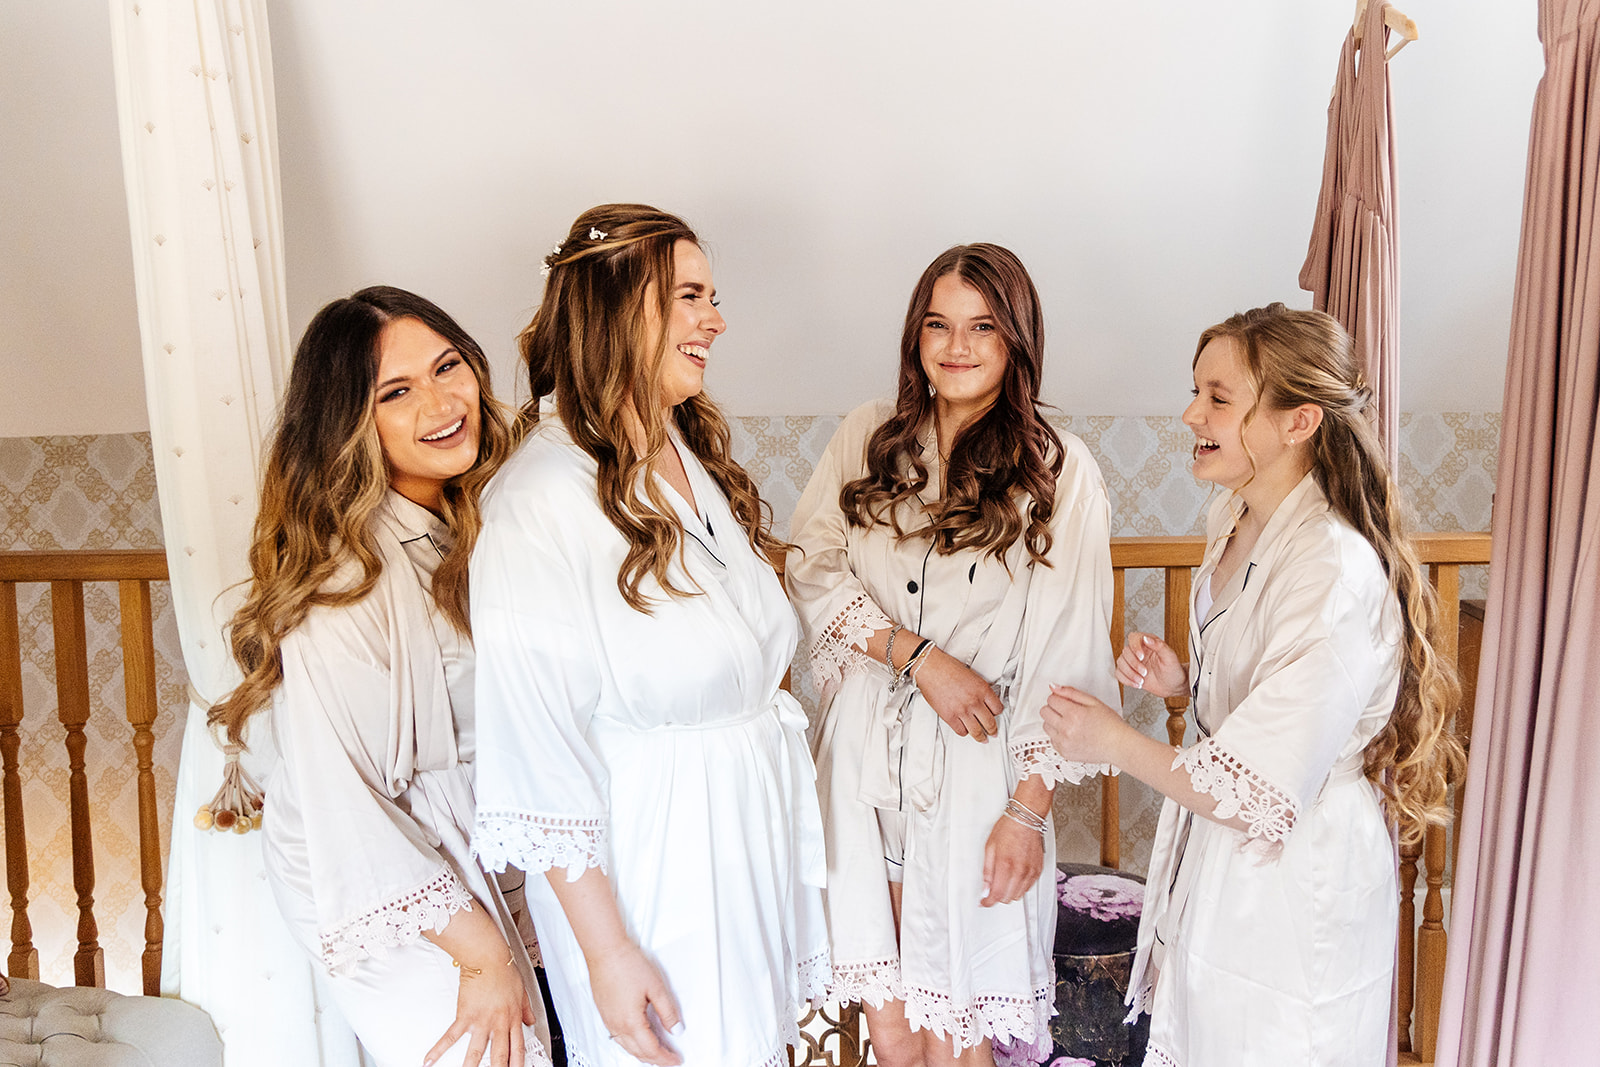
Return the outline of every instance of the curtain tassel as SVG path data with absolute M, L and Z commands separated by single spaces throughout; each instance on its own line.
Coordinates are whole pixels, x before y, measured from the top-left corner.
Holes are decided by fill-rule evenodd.
M 201 830 L 231 831 L 242 834 L 261 827 L 264 794 L 261 788 L 240 763 L 239 756 L 243 746 L 227 743 L 223 748 L 225 759 L 222 784 L 209 803 L 201 806 L 194 817 L 194 825 Z

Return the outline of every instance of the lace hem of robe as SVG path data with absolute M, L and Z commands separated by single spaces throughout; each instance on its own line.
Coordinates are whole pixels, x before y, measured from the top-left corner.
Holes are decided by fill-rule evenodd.
M 1188 749 L 1178 751 L 1171 769 L 1185 768 L 1196 792 L 1209 795 L 1218 802 L 1214 814 L 1219 821 L 1237 817 L 1245 821 L 1249 849 L 1267 858 L 1281 852 L 1282 843 L 1292 829 L 1298 814 L 1298 807 L 1289 796 L 1257 774 L 1213 738 L 1206 738 Z
M 1100 774 L 1116 774 L 1117 770 L 1108 764 L 1096 764 L 1070 760 L 1063 757 L 1048 740 L 1034 740 L 1011 745 L 1011 752 L 1014 768 L 1019 780 L 1036 775 L 1042 777 L 1045 787 L 1051 788 L 1060 783 L 1077 784 L 1090 777 Z
M 1150 1045 L 1147 1050 L 1142 1067 L 1181 1067 L 1178 1060 L 1164 1049 L 1156 1045 Z
M 892 623 L 869 597 L 861 593 L 850 601 L 834 619 L 821 630 L 809 651 L 810 667 L 814 683 L 820 692 L 839 682 L 844 675 L 874 663 L 863 651 L 873 632 L 890 627 Z
M 512 865 L 531 875 L 555 868 L 566 869 L 569 881 L 576 880 L 588 868 L 599 867 L 604 874 L 608 871 L 605 857 L 608 834 L 605 820 L 596 818 L 569 818 L 539 815 L 515 810 L 481 811 L 477 813 L 472 838 L 472 852 L 487 870 L 498 871 Z
M 357 962 L 385 949 L 397 947 L 416 941 L 426 930 L 441 931 L 456 912 L 472 909 L 473 897 L 452 870 L 445 869 L 420 886 L 332 930 L 318 934 L 322 959 L 330 972 L 341 973 Z
M 958 1056 L 964 1048 L 976 1047 L 984 1040 L 1049 1046 L 1049 1020 L 1052 1012 L 1053 986 L 1036 989 L 1030 999 L 996 994 L 979 995 L 965 1006 L 957 1007 L 949 994 L 908 985 L 905 991 L 906 1016 L 912 1030 L 925 1029 L 951 1041 L 953 1052 Z
M 897 958 L 837 964 L 831 966 L 831 978 L 828 982 L 825 996 L 827 1000 L 841 1003 L 859 1001 L 869 1003 L 875 1008 L 881 1008 L 887 1000 L 905 1000 L 905 991 L 901 981 L 900 964 Z

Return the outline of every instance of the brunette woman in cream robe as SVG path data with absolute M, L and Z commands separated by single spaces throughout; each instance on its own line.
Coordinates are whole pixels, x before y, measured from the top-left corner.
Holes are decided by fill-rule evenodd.
M 484 354 L 450 317 L 426 300 L 398 289 L 376 286 L 324 307 L 299 343 L 267 468 L 251 554 L 252 586 L 229 631 L 245 682 L 213 711 L 212 720 L 241 742 L 249 718 L 268 703 L 276 758 L 267 777 L 263 827 L 266 876 L 290 931 L 325 972 L 336 1005 L 378 1067 L 454 1067 L 546 1065 L 543 1009 L 529 955 L 500 887 L 473 862 L 468 841 L 474 810 L 473 650 L 465 631 L 465 557 L 455 543 L 477 532 L 476 490 L 509 448 L 509 431 L 490 394 Z
M 829 842 L 828 911 L 833 959 L 833 998 L 865 1001 L 879 1063 L 933 1063 L 950 1056 L 985 1063 L 990 1040 L 1047 1047 L 1053 1001 L 1054 878 L 1054 828 L 1041 834 L 1005 815 L 1011 801 L 1048 820 L 1051 787 L 1092 770 L 1061 759 L 1047 739 L 1038 713 L 1052 682 L 1070 682 L 1109 697 L 1115 694 L 1109 631 L 1112 587 L 1108 499 L 1098 467 L 1080 439 L 1062 434 L 1044 559 L 1035 561 L 1023 536 L 996 554 L 980 547 L 940 552 L 927 534 L 901 538 L 890 521 L 859 525 L 841 507 L 841 490 L 868 473 L 869 438 L 897 412 L 895 402 L 862 405 L 844 420 L 819 463 L 794 515 L 786 579 L 806 632 L 810 665 L 824 700 L 813 744 Z M 952 248 L 930 266 L 912 299 L 901 366 L 902 397 L 925 397 L 931 381 L 940 392 L 913 448 L 927 475 L 924 489 L 896 506 L 892 521 L 905 531 L 925 530 L 947 480 L 941 454 L 962 426 L 979 426 L 989 406 L 1014 403 L 999 396 L 1004 375 L 1031 372 L 1035 397 L 1042 335 L 1033 288 L 1017 258 L 995 245 Z M 958 729 L 930 703 L 942 667 L 974 682 L 990 713 L 976 728 L 990 736 L 981 744 L 969 720 Z M 923 638 L 937 656 L 899 684 L 885 661 L 885 632 L 898 622 L 907 634 L 891 653 L 898 673 Z M 1009 874 L 1005 851 L 1031 843 L 1030 863 Z M 972 365 L 989 375 L 989 390 L 974 392 Z M 1030 500 L 1014 504 L 1027 517 Z
M 557 413 L 545 413 L 484 494 L 484 530 L 472 561 L 472 613 L 478 650 L 479 802 L 473 847 L 491 870 L 510 863 L 529 872 L 527 891 L 568 1053 L 580 1067 L 682 1063 L 691 1067 L 781 1067 L 805 1003 L 821 996 L 828 967 L 820 888 L 824 877 L 822 835 L 802 710 L 781 685 L 796 645 L 796 620 L 770 562 L 755 550 L 760 507 L 750 478 L 730 462 L 721 416 L 701 392 L 703 365 L 726 324 L 714 307 L 710 267 L 691 230 L 675 217 L 640 205 L 603 205 L 581 215 L 552 260 L 544 301 L 522 340 L 535 400 L 555 391 Z M 670 522 L 679 546 L 663 557 L 664 571 L 637 574 L 642 607 L 629 601 L 626 574 L 631 543 L 604 509 L 601 463 L 575 439 L 574 422 L 584 418 L 594 451 L 649 456 L 646 416 L 664 436 L 623 506 Z M 588 368 L 637 370 L 661 406 L 645 411 L 608 393 Z M 621 403 L 619 423 L 637 432 L 599 444 L 605 403 Z M 632 313 L 645 318 L 643 350 L 616 323 Z
M 1237 316 L 1203 334 L 1195 366 L 1197 398 L 1184 417 L 1197 436 L 1195 473 L 1228 489 L 1212 506 L 1207 525 L 1208 548 L 1192 589 L 1189 670 L 1152 634 L 1131 634 L 1117 669 L 1121 680 L 1161 696 L 1192 692 L 1197 730 L 1194 744 L 1177 752 L 1127 726 L 1104 704 L 1069 689 L 1053 693 L 1044 717 L 1052 736 L 1065 755 L 1110 761 L 1167 794 L 1153 849 L 1129 1003 L 1153 1014 L 1146 1067 L 1345 1067 L 1382 1067 L 1388 1047 L 1397 919 L 1396 858 L 1376 776 L 1414 751 L 1418 771 L 1400 779 L 1389 803 L 1408 835 L 1436 817 L 1451 749 L 1429 739 L 1449 702 L 1449 679 L 1423 677 L 1402 693 L 1402 664 L 1432 628 L 1426 583 L 1398 528 L 1398 503 L 1363 409 L 1367 399 L 1342 330 L 1327 316 L 1275 306 Z

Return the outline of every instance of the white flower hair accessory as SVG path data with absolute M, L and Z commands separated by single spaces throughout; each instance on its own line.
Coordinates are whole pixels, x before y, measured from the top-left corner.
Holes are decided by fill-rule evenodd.
M 562 243 L 558 243 L 554 245 L 552 252 L 542 261 L 540 271 L 541 277 L 547 279 L 550 275 L 552 268 L 551 260 L 555 257 L 559 257 L 562 250 Z
M 607 233 L 598 230 L 597 228 L 591 227 L 588 236 L 589 239 L 595 241 L 602 241 L 607 237 Z

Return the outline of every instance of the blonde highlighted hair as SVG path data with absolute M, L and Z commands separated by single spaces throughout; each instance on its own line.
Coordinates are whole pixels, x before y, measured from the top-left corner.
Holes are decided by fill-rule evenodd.
M 248 718 L 267 704 L 282 678 L 281 644 L 314 607 L 356 604 L 371 591 L 383 568 L 370 524 L 389 487 L 389 474 L 374 419 L 379 349 L 384 328 L 394 320 L 414 317 L 450 343 L 477 377 L 480 400 L 480 437 L 477 461 L 468 471 L 444 483 L 440 513 L 454 541 L 433 575 L 432 594 L 441 611 L 459 631 L 469 634 L 467 564 L 481 526 L 478 499 L 484 483 L 510 453 L 512 440 L 507 414 L 491 394 L 488 364 L 481 348 L 450 316 L 426 299 L 395 287 L 375 286 L 328 304 L 312 319 L 297 347 L 277 428 L 272 438 L 248 560 L 252 575 L 247 596 L 228 626 L 230 649 L 244 676 L 240 686 L 209 711 L 208 722 L 223 727 L 232 742 L 242 744 Z M 353 559 L 361 573 L 356 582 L 332 586 L 336 573 Z
M 656 323 L 667 323 L 673 297 L 675 246 L 681 240 L 699 245 L 698 237 L 680 218 L 643 204 L 606 204 L 583 212 L 546 263 L 549 272 L 542 303 L 517 340 L 528 374 L 530 397 L 517 418 L 519 436 L 538 423 L 542 398 L 554 393 L 556 411 L 575 443 L 597 463 L 597 500 L 604 514 L 629 545 L 616 582 L 625 601 L 636 610 L 649 613 L 651 600 L 640 588 L 648 575 L 671 597 L 697 593 L 674 585 L 668 573 L 670 561 L 681 552 L 685 534 L 654 478 L 642 477 L 667 445 L 669 422 L 723 491 L 751 546 L 771 560 L 781 559 L 788 545 L 770 533 L 770 514 L 749 474 L 732 458 L 729 428 L 717 405 L 702 393 L 667 410 L 659 399 L 658 375 L 666 349 L 665 331 L 648 328 L 652 304 Z M 636 416 L 644 429 L 644 451 L 637 450 L 629 433 L 628 416 Z
M 1368 416 L 1373 395 L 1360 372 L 1350 338 L 1336 320 L 1321 312 L 1292 310 L 1278 303 L 1235 315 L 1201 333 L 1194 361 L 1213 339 L 1228 338 L 1235 342 L 1241 365 L 1257 396 L 1243 423 L 1247 427 L 1263 404 L 1270 410 L 1286 410 L 1308 403 L 1322 409 L 1321 425 L 1308 441 L 1313 474 L 1334 512 L 1360 533 L 1375 549 L 1399 603 L 1404 626 L 1402 674 L 1395 708 L 1385 728 L 1365 747 L 1365 774 L 1383 790 L 1387 812 L 1397 825 L 1402 842 L 1415 845 L 1430 824 L 1445 824 L 1451 815 L 1445 799 L 1449 782 L 1458 776 L 1465 761 L 1462 746 L 1448 724 L 1461 696 L 1454 666 L 1437 655 L 1439 616 L 1434 592 L 1410 542 L 1399 490 Z

